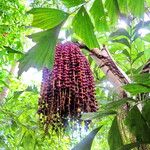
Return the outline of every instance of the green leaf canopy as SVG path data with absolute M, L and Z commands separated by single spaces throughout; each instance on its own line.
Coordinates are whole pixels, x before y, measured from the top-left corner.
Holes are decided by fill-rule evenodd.
M 144 0 L 130 0 L 128 1 L 128 5 L 130 9 L 130 10 L 133 14 L 134 15 L 139 17 L 143 17 L 142 16 L 144 13 Z
M 66 18 L 67 20 L 68 14 L 65 12 L 57 9 L 47 8 L 35 8 L 31 10 L 27 13 L 33 14 L 33 20 L 32 25 L 33 27 L 37 27 L 43 29 L 50 29 L 58 25 L 64 21 Z
M 101 128 L 103 126 L 99 127 L 90 132 L 80 143 L 75 146 L 72 150 L 91 150 L 92 143 L 94 139 L 94 138 L 98 132 Z
M 69 8 L 72 7 L 77 6 L 85 2 L 85 0 L 62 0 L 62 3 Z
M 150 86 L 149 86 L 142 84 L 134 83 L 133 83 L 123 86 L 124 89 L 134 95 L 141 93 L 146 93 L 150 92 Z
M 43 69 L 41 68 L 46 67 L 51 68 L 53 64 L 54 54 L 54 49 L 57 41 L 58 33 L 60 29 L 60 25 L 56 27 L 55 28 L 40 32 L 36 33 L 31 35 L 30 38 L 32 38 L 34 42 L 37 42 L 37 44 L 33 47 L 20 59 L 19 70 L 18 75 L 20 75 L 23 73 L 21 72 L 27 71 L 30 67 L 34 67 L 38 69 Z
M 122 28 L 121 28 L 116 31 L 111 33 L 110 36 L 112 38 L 117 38 L 121 36 L 123 36 L 129 39 L 131 38 L 127 30 Z
M 94 33 L 94 28 L 90 18 L 84 7 L 82 6 L 78 12 L 75 16 L 73 20 L 73 29 L 77 36 L 79 36 L 88 47 L 92 49 L 93 48 L 99 47 L 99 46 L 98 42 Z
M 28 37 L 33 39 L 32 40 L 37 43 L 36 44 L 36 45 L 31 48 L 20 60 L 18 76 L 22 74 L 22 72 L 27 71 L 30 67 L 34 67 L 38 69 L 39 70 L 43 68 L 44 67 L 51 68 L 53 64 L 54 56 L 54 52 L 55 46 L 57 42 L 58 34 L 60 30 L 62 23 L 67 19 L 68 15 L 68 14 L 60 10 L 48 8 L 35 8 L 31 10 L 27 13 L 33 14 L 33 20 L 32 25 L 33 27 L 37 27 L 43 29 L 47 29 L 47 30 L 36 33 Z
M 103 5 L 102 0 L 95 0 L 95 1 L 92 6 L 90 10 L 90 12 L 94 19 L 96 29 L 99 31 L 107 31 L 108 30 L 107 21 L 106 23 L 106 18 Z
M 142 115 L 137 106 L 134 106 L 128 113 L 128 114 L 126 118 L 126 124 L 128 127 L 131 133 L 132 133 L 136 136 L 137 140 L 137 141 L 142 142 L 140 141 L 145 142 L 150 142 L 150 129 L 147 124 L 145 120 Z
M 119 11 L 118 4 L 117 0 L 106 0 L 105 2 L 105 6 L 108 11 L 108 15 L 111 20 L 110 21 L 111 24 L 115 24 L 116 23 L 120 12 Z
M 108 139 L 108 143 L 110 147 L 110 150 L 117 150 L 118 148 L 123 146 L 123 142 L 121 134 L 119 128 L 118 124 L 117 117 L 115 117 L 112 123 L 111 127 L 109 131 Z
M 150 101 L 147 101 L 147 103 L 146 101 L 142 110 L 142 114 L 148 125 L 150 126 L 150 114 L 149 116 L 150 112 Z

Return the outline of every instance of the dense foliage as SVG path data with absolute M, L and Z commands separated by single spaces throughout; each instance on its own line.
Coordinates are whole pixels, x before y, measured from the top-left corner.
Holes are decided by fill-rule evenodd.
M 84 150 L 122 150 L 139 149 L 146 150 L 150 149 L 150 119 L 149 115 L 150 111 L 150 103 L 149 99 L 150 85 L 150 66 L 149 62 L 150 50 L 150 14 L 149 10 L 150 4 L 150 0 L 103 0 L 78 0 L 74 1 L 68 0 L 35 0 L 28 4 L 31 1 L 19 0 L 1 0 L 0 3 L 0 149 L 5 150 L 25 149 L 66 150 L 71 149 Z M 48 132 L 46 136 L 40 125 L 37 113 L 38 107 L 38 102 L 40 87 L 40 80 L 36 80 L 32 81 L 28 84 L 22 77 L 26 75 L 28 79 L 35 74 L 27 75 L 26 71 L 30 71 L 29 68 L 34 67 L 39 71 L 46 67 L 52 70 L 54 62 L 55 47 L 58 42 L 74 41 L 79 41 L 87 46 L 81 50 L 88 60 L 93 73 L 96 86 L 96 96 L 100 109 L 95 113 L 89 113 L 81 115 L 83 120 L 92 120 L 87 132 L 82 127 L 68 128 L 65 132 L 61 132 L 61 135 L 54 132 Z M 106 74 L 103 73 L 89 52 L 94 48 L 101 48 L 103 44 L 106 46 L 116 63 L 127 74 L 131 81 L 131 83 L 123 86 L 123 89 L 127 92 L 127 96 L 121 97 L 116 92 L 115 88 L 109 81 Z

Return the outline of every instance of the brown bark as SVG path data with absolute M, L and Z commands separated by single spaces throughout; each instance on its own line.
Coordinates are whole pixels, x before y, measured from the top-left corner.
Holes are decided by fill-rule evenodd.
M 102 70 L 108 78 L 110 82 L 114 85 L 115 88 L 117 93 L 118 93 L 120 98 L 126 98 L 127 96 L 126 92 L 122 88 L 122 86 L 131 82 L 127 75 L 122 71 L 116 63 L 111 56 L 109 52 L 106 48 L 107 47 L 103 46 L 102 50 L 101 50 L 97 48 L 92 49 L 94 50 L 90 50 L 87 46 L 78 43 L 78 46 L 79 44 L 80 48 L 83 48 L 87 50 L 91 53 L 91 57 L 94 59 L 97 64 Z M 136 142 L 136 140 L 135 136 L 130 133 L 127 128 L 124 124 L 124 120 L 127 114 L 129 107 L 128 103 L 126 104 L 127 108 L 128 109 L 120 109 L 119 111 L 118 118 L 119 122 L 119 126 L 122 131 L 122 135 L 124 138 L 124 143 L 128 142 L 128 140 L 129 138 L 132 143 Z M 144 67 L 143 66 L 142 73 L 146 73 L 150 72 L 150 59 Z M 140 148 L 140 150 L 147 150 L 149 149 L 148 145 L 142 145 L 138 148 Z
M 91 55 L 91 56 L 95 61 L 97 65 L 98 65 L 108 78 L 110 82 L 114 85 L 116 91 L 120 96 L 122 98 L 127 96 L 125 92 L 122 88 L 123 85 L 130 83 L 130 80 L 123 70 L 120 68 L 119 67 L 113 59 L 109 52 L 104 45 L 102 49 L 95 48 L 91 50 L 86 46 L 82 44 L 77 43 L 80 48 L 83 48 L 89 51 Z
M 97 49 L 93 49 L 92 51 L 92 55 L 91 55 L 102 70 L 106 75 L 107 76 L 109 81 L 114 85 L 116 92 L 121 96 L 119 97 L 123 97 L 126 95 L 124 95 L 125 93 L 123 89 L 122 88 L 123 85 L 126 84 L 130 83 L 130 79 L 127 76 L 115 62 L 111 56 L 108 50 L 104 47 L 103 46 L 102 50 Z
M 105 74 L 110 82 L 114 85 L 115 90 L 118 94 L 120 98 L 127 98 L 127 94 L 122 87 L 122 86 L 131 82 L 127 75 L 125 73 L 116 63 L 109 52 L 106 48 L 105 45 L 102 49 L 102 50 L 97 49 L 93 49 L 92 52 L 92 58 L 94 59 L 101 69 Z M 127 102 L 126 105 L 122 107 L 122 108 L 118 110 L 118 115 L 117 117 L 119 122 L 119 126 L 123 139 L 124 143 L 126 143 L 129 138 L 132 142 L 135 141 L 135 137 L 134 137 L 131 135 L 129 135 L 129 131 L 128 131 L 126 126 L 124 124 L 124 120 L 126 116 L 129 109 L 129 105 Z
M 123 72 L 115 62 L 111 56 L 109 52 L 106 48 L 105 45 L 102 49 L 102 50 L 96 48 L 92 50 L 92 57 L 96 62 L 99 67 L 100 65 L 100 67 L 105 74 L 108 78 L 110 82 L 114 85 L 115 88 L 117 93 L 118 93 L 120 98 L 126 98 L 127 96 L 126 92 L 122 88 L 122 86 L 131 82 L 127 75 Z M 136 139 L 134 135 L 130 134 L 130 133 L 126 127 L 123 122 L 127 114 L 128 110 L 122 109 L 120 110 L 119 111 L 118 117 L 119 123 L 121 125 L 119 125 L 122 131 L 122 135 L 127 138 L 127 137 L 129 138 L 131 142 L 136 142 Z M 142 73 L 150 73 L 150 59 L 144 66 L 141 72 Z M 140 150 L 148 150 L 149 148 L 149 146 L 144 144 L 139 147 Z M 126 103 L 128 109 L 129 107 L 128 102 L 127 104 Z M 128 141 L 124 139 L 125 140 L 124 142 Z

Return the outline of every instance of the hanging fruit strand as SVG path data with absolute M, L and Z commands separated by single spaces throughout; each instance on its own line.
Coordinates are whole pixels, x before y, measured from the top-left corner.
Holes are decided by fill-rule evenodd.
M 53 126 L 54 128 L 61 127 L 68 125 L 68 121 L 72 120 L 72 124 L 82 124 L 81 114 L 85 112 L 95 112 L 98 108 L 97 103 L 95 97 L 95 90 L 94 79 L 87 60 L 85 56 L 81 52 L 79 47 L 73 43 L 69 42 L 63 44 L 59 44 L 56 46 L 55 59 L 54 65 L 52 71 L 46 68 L 43 69 L 43 78 L 41 86 L 41 91 L 39 101 L 39 108 L 38 112 L 41 120 L 45 127 L 45 130 L 48 130 L 49 125 Z M 87 125 L 89 121 L 84 123 Z

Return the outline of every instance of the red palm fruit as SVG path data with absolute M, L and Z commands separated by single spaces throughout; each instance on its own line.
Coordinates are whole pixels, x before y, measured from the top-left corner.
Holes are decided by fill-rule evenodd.
M 38 111 L 40 115 L 41 120 L 43 123 L 46 129 L 47 129 L 49 124 L 54 125 L 55 123 L 64 125 L 64 123 L 69 120 L 67 119 L 76 120 L 81 120 L 80 117 L 81 117 L 81 113 L 88 112 L 93 112 L 97 111 L 98 108 L 97 103 L 95 97 L 94 83 L 94 79 L 88 62 L 86 58 L 81 52 L 79 47 L 73 43 L 69 42 L 63 44 L 59 44 L 56 46 L 55 59 L 54 65 L 52 71 L 46 68 L 43 69 L 43 79 L 41 87 L 41 92 L 39 100 L 39 109 Z

